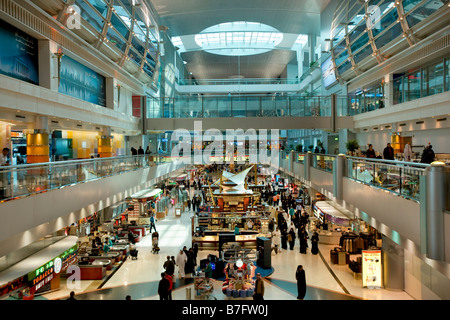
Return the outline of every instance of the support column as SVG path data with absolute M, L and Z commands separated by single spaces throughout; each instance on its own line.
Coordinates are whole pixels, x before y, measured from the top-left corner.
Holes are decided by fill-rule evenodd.
M 114 153 L 113 152 L 113 137 L 111 134 L 111 128 L 109 127 L 104 127 L 102 132 L 100 136 L 98 138 L 98 154 L 100 158 L 105 158 L 112 157 Z
M 27 163 L 40 163 L 49 162 L 50 157 L 49 142 L 48 117 L 44 116 L 35 116 L 34 128 L 27 129 L 22 132 L 26 135 L 27 147 Z
M 290 165 L 289 169 L 291 170 L 288 170 L 292 173 L 294 173 L 294 166 L 293 168 L 294 162 L 295 154 L 293 150 L 291 150 L 289 158 Z
M 387 237 L 383 235 L 382 238 L 382 250 L 383 272 L 383 284 L 385 289 L 397 291 L 402 291 L 405 289 L 404 262 L 404 249 L 396 243 Z
M 333 174 L 333 194 L 337 201 L 341 201 L 343 198 L 343 181 L 345 166 L 345 162 L 346 156 L 343 154 L 339 154 L 335 159 L 334 163 Z
M 426 253 L 427 257 L 434 260 L 445 261 L 445 231 L 444 216 L 446 208 L 446 198 L 448 185 L 447 181 L 448 177 L 448 170 L 443 162 L 434 161 L 425 171 L 426 181 L 426 188 L 425 192 L 426 202 L 425 208 L 426 222 Z
M 311 151 L 309 151 L 305 154 L 304 161 L 304 168 L 305 172 L 304 177 L 305 175 L 305 180 L 309 182 L 310 180 L 310 168 L 312 164 L 312 155 Z

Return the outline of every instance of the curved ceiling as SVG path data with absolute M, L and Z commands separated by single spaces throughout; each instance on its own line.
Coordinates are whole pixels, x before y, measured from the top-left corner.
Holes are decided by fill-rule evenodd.
M 199 0 L 145 0 L 150 2 L 159 16 L 159 23 L 168 27 L 167 33 L 169 37 L 181 36 L 191 37 L 214 25 L 235 21 L 248 21 L 262 23 L 274 28 L 282 33 L 291 35 L 308 34 L 320 36 L 320 14 L 332 0 L 233 0 L 221 1 Z M 278 78 L 288 63 L 296 63 L 296 55 L 294 51 L 288 51 L 284 46 L 279 50 L 273 50 L 269 52 L 243 57 L 220 56 L 207 53 L 201 50 L 181 53 L 183 60 L 187 61 L 186 67 L 196 79 L 210 79 L 229 78 L 237 75 L 247 78 Z
M 151 2 L 154 7 L 161 18 L 160 23 L 169 27 L 168 33 L 171 37 L 192 34 L 196 34 L 209 27 L 220 23 L 224 23 L 232 21 L 249 21 L 258 22 L 269 25 L 283 33 L 311 34 L 320 35 L 320 14 L 331 1 L 331 0 L 240 0 L 215 1 L 205 0 L 146 0 Z

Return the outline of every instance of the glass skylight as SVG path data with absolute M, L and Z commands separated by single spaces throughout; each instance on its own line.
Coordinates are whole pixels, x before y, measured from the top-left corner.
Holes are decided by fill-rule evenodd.
M 264 24 L 251 22 L 232 22 L 219 24 L 208 28 L 195 36 L 195 42 L 207 52 L 222 55 L 240 56 L 257 54 L 267 52 L 275 48 L 283 39 L 283 34 L 274 28 Z

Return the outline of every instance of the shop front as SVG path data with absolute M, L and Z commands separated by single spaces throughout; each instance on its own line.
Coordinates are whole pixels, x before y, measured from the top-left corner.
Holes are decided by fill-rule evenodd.
M 77 237 L 69 236 L 54 243 L 25 259 L 15 264 L 10 268 L 0 273 L 0 290 L 0 297 L 8 295 L 16 299 L 31 300 L 36 296 L 60 289 L 61 280 L 69 267 L 77 263 L 78 248 Z

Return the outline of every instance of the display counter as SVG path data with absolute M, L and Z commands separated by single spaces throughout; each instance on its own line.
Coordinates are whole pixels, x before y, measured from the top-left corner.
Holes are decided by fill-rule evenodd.
M 339 243 L 342 232 L 333 231 L 321 230 L 319 232 L 318 230 L 319 238 L 319 243 L 321 244 L 325 244 L 339 246 Z
M 206 235 L 202 237 L 193 237 L 198 246 L 199 250 L 219 250 L 219 238 L 218 234 L 234 234 L 230 232 L 220 231 L 215 231 L 218 232 L 214 235 Z M 241 234 L 235 236 L 235 241 L 243 248 L 256 249 L 257 243 L 257 237 L 265 237 L 270 238 L 272 234 L 250 233 L 248 234 Z
M 129 251 L 129 245 L 115 244 L 112 246 L 111 247 L 110 252 L 116 252 L 116 251 L 120 253 L 123 257 L 124 258 L 128 257 Z
M 78 265 L 80 270 L 80 280 L 102 280 L 106 275 L 106 268 L 107 263 L 104 262 L 106 261 L 99 261 L 94 264 L 80 265 Z
M 118 262 L 121 260 L 122 254 L 118 251 L 116 252 L 112 252 L 104 253 L 100 255 L 89 255 L 89 260 L 104 259 L 108 259 L 112 261 L 114 264 L 114 262 Z
M 128 230 L 132 232 L 141 236 L 141 237 L 145 237 L 148 233 L 150 229 L 150 225 L 143 225 L 131 226 L 132 225 L 128 226 Z M 140 234 L 139 232 L 140 230 Z
M 101 264 L 105 266 L 106 268 L 106 270 L 112 270 L 112 269 L 114 262 L 112 260 L 105 258 L 97 258 L 99 259 L 94 259 L 90 260 L 90 264 L 93 265 L 97 265 Z

